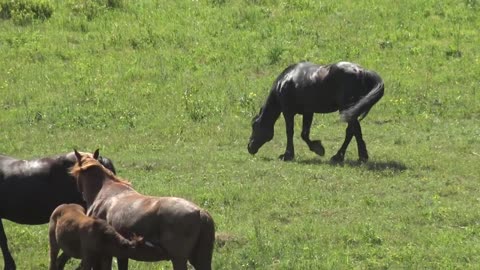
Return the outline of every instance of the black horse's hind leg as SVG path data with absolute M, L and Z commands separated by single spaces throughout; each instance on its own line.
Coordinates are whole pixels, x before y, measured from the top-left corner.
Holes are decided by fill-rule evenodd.
M 341 147 L 335 155 L 331 157 L 331 162 L 337 163 L 345 161 L 344 160 L 344 156 L 347 148 L 353 137 L 354 133 L 353 127 L 352 123 L 348 123 L 348 126 L 347 126 L 345 139 Z M 358 122 L 359 121 L 355 120 L 353 121 L 357 121 Z
M 357 143 L 359 158 L 359 162 L 366 162 L 368 159 L 368 155 L 365 142 L 364 142 L 359 121 L 355 119 L 348 123 L 345 140 L 341 147 L 338 151 L 336 155 L 334 155 L 331 159 L 332 162 L 343 162 L 345 153 L 348 146 L 353 136 L 355 136 Z
M 310 131 L 311 125 L 313 118 L 313 113 L 305 113 L 303 116 L 303 123 L 301 136 L 304 141 L 306 142 L 309 147 L 310 150 L 316 153 L 316 154 L 320 156 L 324 156 L 325 152 L 325 150 L 320 140 L 316 140 L 312 141 L 310 139 Z
M 4 229 L 3 224 L 1 218 L 0 221 L 0 246 L 3 254 L 4 262 L 4 270 L 15 270 L 16 266 L 12 256 L 8 248 L 8 243 Z
M 287 145 L 285 153 L 279 156 L 280 159 L 285 161 L 289 161 L 294 159 L 294 147 L 293 143 L 294 127 L 294 114 L 284 113 L 284 117 L 286 125 Z
M 361 128 L 360 124 L 358 120 L 354 120 L 356 121 L 352 122 L 354 126 L 354 135 L 356 139 L 357 143 L 359 159 L 360 162 L 364 162 L 368 161 L 368 153 L 366 147 L 366 145 L 363 139 Z

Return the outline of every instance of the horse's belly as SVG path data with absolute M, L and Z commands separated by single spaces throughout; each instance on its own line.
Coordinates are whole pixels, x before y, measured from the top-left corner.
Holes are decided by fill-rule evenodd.
M 304 100 L 304 101 L 296 105 L 296 113 L 302 114 L 309 113 L 322 113 L 322 114 L 335 112 L 339 110 L 338 106 L 335 103 L 331 102 L 326 102 L 311 100 Z
M 59 242 L 58 243 L 59 247 L 68 255 L 71 257 L 79 259 L 83 258 L 82 257 L 82 253 L 80 249 L 80 244 L 78 240 L 78 244 L 66 243 L 62 243 L 61 241 Z
M 316 113 L 321 113 L 323 114 L 328 113 L 332 113 L 338 111 L 338 107 L 336 106 L 324 106 L 326 107 L 317 108 L 313 111 Z
M 15 215 L 7 215 L 0 217 L 6 219 L 19 224 L 28 225 L 38 225 L 47 223 L 49 219 L 44 216 L 38 215 L 33 216 Z
M 14 180 L 6 179 L 0 186 L 0 218 L 4 218 L 17 223 L 33 225 L 47 223 L 53 210 L 59 205 L 63 203 L 81 203 L 81 197 L 79 193 L 74 190 L 74 185 L 70 188 L 57 187 L 50 185 L 48 181 L 42 179 L 38 180 L 33 179 L 21 180 Z
M 168 260 L 170 259 L 165 251 L 161 250 L 157 248 L 148 247 L 137 247 L 136 250 L 129 255 L 129 258 L 137 261 L 152 262 L 164 260 Z
M 320 89 L 308 88 L 302 91 L 298 90 L 295 98 L 296 112 L 301 114 L 306 113 L 331 113 L 339 110 L 336 93 L 332 91 L 328 91 Z
M 50 216 L 54 209 L 54 207 L 37 207 L 31 204 L 23 204 L 19 205 L 11 204 L 5 204 L 0 207 L 0 217 L 11 221 L 16 223 L 28 225 L 37 225 L 47 223 L 49 220 Z

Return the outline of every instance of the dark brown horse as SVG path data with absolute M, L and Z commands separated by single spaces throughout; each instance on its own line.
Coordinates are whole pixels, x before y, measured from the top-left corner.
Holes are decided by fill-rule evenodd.
M 211 269 L 211 265 L 215 235 L 215 228 L 213 220 L 209 213 L 185 199 L 173 197 L 155 197 L 142 195 L 135 191 L 128 182 L 117 177 L 103 166 L 96 160 L 87 155 L 83 155 L 75 151 L 78 161 L 72 170 L 72 175 L 76 176 L 78 188 L 83 194 L 88 206 L 87 215 L 107 220 L 118 232 L 127 237 L 131 234 L 140 235 L 157 247 L 162 248 L 165 252 L 149 258 L 142 259 L 142 261 L 148 261 L 171 260 L 174 270 L 187 270 L 187 261 L 193 265 L 196 270 L 206 270 Z M 118 269 L 123 270 L 128 269 L 128 258 L 118 258 Z
M 4 270 L 15 270 L 16 266 L 7 245 L 7 240 L 1 219 L 7 219 L 17 223 L 31 225 L 43 224 L 49 222 L 50 215 L 57 206 L 64 203 L 74 203 L 86 205 L 81 195 L 76 188 L 74 179 L 69 173 L 71 168 L 76 162 L 76 155 L 72 152 L 66 154 L 50 157 L 31 160 L 21 160 L 6 156 L 0 154 L 0 244 L 4 259 Z M 109 159 L 98 156 L 98 151 L 94 154 L 84 153 L 84 155 L 95 158 L 106 167 L 114 172 L 115 170 L 112 163 Z M 62 257 L 62 261 L 66 262 L 69 257 Z
M 348 123 L 345 139 L 340 149 L 331 159 L 334 162 L 342 162 L 347 148 L 354 135 L 357 143 L 359 157 L 360 161 L 368 161 L 368 156 L 359 121 L 366 116 L 374 104 L 380 100 L 384 93 L 384 83 L 380 76 L 373 71 L 365 69 L 356 64 L 347 62 L 340 62 L 328 65 L 318 65 L 307 62 L 303 62 L 289 66 L 283 71 L 274 82 L 269 95 L 259 114 L 253 119 L 251 135 L 248 146 L 249 154 L 256 154 L 263 144 L 271 140 L 274 135 L 274 125 L 282 112 L 286 123 L 287 144 L 285 153 L 281 155 L 280 159 L 287 161 L 294 159 L 293 135 L 294 131 L 294 117 L 297 113 L 303 115 L 302 139 L 306 142 L 310 150 L 321 156 L 326 152 L 320 140 L 310 140 L 310 129 L 314 113 L 329 113 L 340 111 L 343 120 Z
M 129 240 L 120 235 L 117 231 L 104 220 L 87 216 L 83 207 L 77 204 L 62 204 L 55 209 L 50 218 L 49 231 L 50 255 L 50 270 L 58 270 L 57 259 L 60 248 L 71 257 L 74 257 L 82 260 L 81 266 L 85 270 L 97 269 L 106 270 L 111 270 L 111 256 L 141 258 L 154 256 L 163 250 L 150 247 L 144 242 L 142 237 L 136 237 L 132 240 Z M 101 260 L 106 257 L 109 261 Z

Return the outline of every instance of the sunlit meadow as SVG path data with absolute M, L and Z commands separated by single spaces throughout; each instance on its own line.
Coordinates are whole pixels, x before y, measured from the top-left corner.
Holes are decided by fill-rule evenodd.
M 53 155 L 79 149 L 88 152 L 100 147 L 101 154 L 114 160 L 119 175 L 130 180 L 138 191 L 151 195 L 184 197 L 207 209 L 216 220 L 217 234 L 213 265 L 215 269 L 476 269 L 480 263 L 479 165 L 480 161 L 480 38 L 480 3 L 476 0 L 331 1 L 301 0 L 200 0 L 196 1 L 48 0 L 0 0 L 0 153 L 25 159 Z M 254 156 L 249 155 L 246 148 L 252 119 L 264 101 L 274 79 L 287 65 L 304 60 L 325 64 L 343 60 L 354 62 L 378 72 L 385 80 L 385 95 L 361 123 L 370 156 L 369 163 L 358 165 L 356 145 L 352 142 L 343 165 L 331 165 L 328 160 L 338 149 L 343 141 L 346 125 L 340 121 L 338 114 L 315 115 L 311 138 L 321 139 L 326 148 L 326 157 L 316 157 L 300 139 L 301 117 L 296 117 L 296 161 L 286 163 L 276 159 L 284 150 L 286 142 L 283 118 L 277 122 L 275 137 Z M 19 269 L 47 269 L 49 264 L 47 225 L 25 226 L 3 220 L 11 249 Z M 171 269 L 171 264 L 131 262 L 130 269 Z M 72 260 L 67 267 L 74 270 L 79 260 Z

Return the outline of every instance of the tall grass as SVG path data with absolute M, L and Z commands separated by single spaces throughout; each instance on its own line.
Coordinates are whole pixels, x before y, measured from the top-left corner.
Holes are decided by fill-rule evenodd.
M 211 212 L 217 224 L 218 238 L 214 256 L 214 269 L 382 269 L 386 268 L 473 269 L 480 263 L 479 246 L 478 176 L 477 166 L 480 159 L 479 34 L 480 25 L 477 1 L 351 1 L 270 0 L 178 1 L 36 1 L 21 2 L 48 7 L 52 15 L 19 23 L 7 15 L 0 18 L 0 153 L 23 158 L 46 156 L 69 151 L 73 148 L 91 150 L 100 147 L 103 155 L 113 159 L 121 176 L 129 179 L 140 192 L 160 196 L 181 196 L 196 202 Z M 367 164 L 357 165 L 355 143 L 348 149 L 345 165 L 333 166 L 326 161 L 343 143 L 345 126 L 336 114 L 316 115 L 311 136 L 322 139 L 327 151 L 327 158 L 316 157 L 299 138 L 301 120 L 296 118 L 296 162 L 286 163 L 276 160 L 286 144 L 283 119 L 277 122 L 275 138 L 255 156 L 249 156 L 246 150 L 251 118 L 258 112 L 275 77 L 288 65 L 303 60 L 324 64 L 342 60 L 356 62 L 379 73 L 385 80 L 386 94 L 361 124 L 371 159 Z M 6 222 L 11 249 L 20 269 L 46 269 L 48 264 L 46 226 L 24 226 Z M 131 262 L 131 269 L 169 269 L 169 263 L 159 265 Z M 2 1 L 2 13 L 13 1 Z

